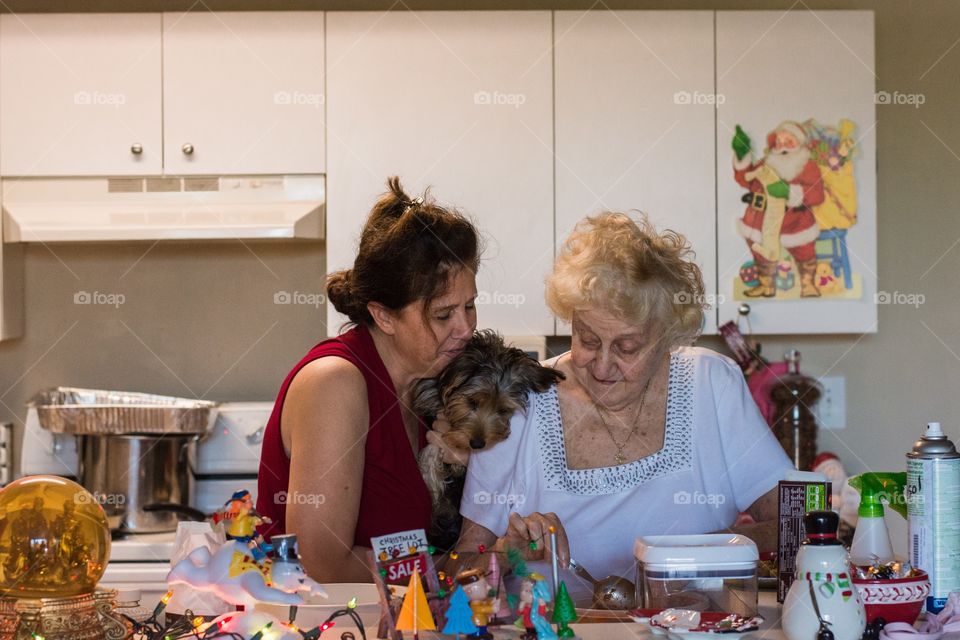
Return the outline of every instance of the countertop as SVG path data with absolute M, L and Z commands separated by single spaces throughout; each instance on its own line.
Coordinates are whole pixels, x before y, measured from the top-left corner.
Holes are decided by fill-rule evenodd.
M 646 626 L 631 622 L 607 622 L 603 623 L 575 624 L 570 626 L 582 640 L 627 640 L 635 638 L 652 638 L 653 636 Z M 780 626 L 781 606 L 776 601 L 776 592 L 770 591 L 760 591 L 759 596 L 759 614 L 765 618 L 760 630 L 744 635 L 754 640 L 762 639 L 767 640 L 786 640 Z M 368 640 L 376 639 L 377 627 L 369 627 L 365 629 Z M 429 632 L 422 632 L 418 635 L 424 640 L 446 636 L 437 636 Z M 729 640 L 739 636 L 723 636 Z M 412 634 L 404 634 L 405 638 L 412 637 Z
M 616 622 L 611 623 L 577 624 L 571 626 L 582 640 L 616 640 L 642 637 L 648 638 L 653 636 L 645 626 L 636 623 Z M 765 619 L 760 630 L 745 635 L 754 639 L 762 638 L 768 640 L 786 640 L 780 625 L 781 613 L 781 605 L 776 602 L 776 591 L 760 591 L 758 604 L 759 614 Z M 737 636 L 724 636 L 731 640 Z

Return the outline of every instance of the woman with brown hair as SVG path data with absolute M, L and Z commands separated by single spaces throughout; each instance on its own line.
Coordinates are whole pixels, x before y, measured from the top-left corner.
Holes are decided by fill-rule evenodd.
M 315 346 L 289 373 L 282 385 L 265 432 L 260 465 L 257 510 L 274 521 L 265 534 L 297 533 L 304 567 L 319 582 L 367 582 L 371 578 L 365 555 L 371 537 L 408 529 L 430 528 L 431 500 L 417 465 L 417 453 L 427 443 L 425 426 L 410 409 L 409 390 L 417 379 L 433 376 L 462 351 L 476 328 L 475 279 L 480 253 L 477 229 L 462 215 L 423 198 L 410 199 L 395 176 L 388 181 L 389 190 L 375 205 L 364 227 L 353 267 L 327 276 L 327 300 L 354 325 L 350 330 Z

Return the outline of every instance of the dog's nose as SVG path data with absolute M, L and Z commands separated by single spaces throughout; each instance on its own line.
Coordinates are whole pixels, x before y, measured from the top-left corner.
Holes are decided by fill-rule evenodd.
M 485 440 L 479 437 L 475 437 L 470 439 L 469 444 L 472 449 L 476 450 L 483 449 L 485 445 Z

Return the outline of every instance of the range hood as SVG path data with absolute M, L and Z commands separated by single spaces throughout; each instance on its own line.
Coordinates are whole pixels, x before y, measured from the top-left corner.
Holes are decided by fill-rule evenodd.
M 268 176 L 32 178 L 5 179 L 1 182 L 4 243 L 57 242 L 252 239 L 320 239 L 324 238 L 325 181 L 322 175 Z

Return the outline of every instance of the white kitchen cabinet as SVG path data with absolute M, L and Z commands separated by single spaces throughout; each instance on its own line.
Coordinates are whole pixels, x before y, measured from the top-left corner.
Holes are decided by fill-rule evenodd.
M 0 173 L 7 176 L 198 174 L 271 174 L 324 173 L 325 158 L 323 70 L 324 66 L 324 13 L 318 12 L 193 12 L 158 14 L 12 14 L 0 16 Z
M 749 299 L 751 327 L 755 333 L 859 333 L 877 331 L 876 169 L 874 40 L 873 13 L 853 11 L 717 12 L 716 71 L 718 94 L 724 97 L 717 111 L 718 282 L 720 295 L 725 298 L 718 319 L 722 323 L 737 317 L 737 291 L 743 287 L 739 271 L 752 257 L 744 238 L 737 232 L 736 221 L 743 217 L 746 205 L 740 199 L 747 191 L 734 181 L 731 144 L 736 125 L 741 125 L 752 141 L 755 157 L 765 154 L 768 133 L 785 120 L 802 122 L 812 117 L 821 124 L 836 127 L 845 118 L 855 124 L 856 149 L 853 162 L 858 207 L 856 224 L 845 232 L 846 249 L 830 240 L 817 242 L 818 270 L 817 281 L 824 296 L 799 298 L 799 275 L 783 257 L 784 274 L 793 273 L 794 288 L 785 287 L 774 299 Z M 852 274 L 849 283 L 830 266 L 832 254 L 842 259 L 844 253 Z
M 324 102 L 324 14 L 320 12 L 209 12 L 163 13 L 163 81 L 165 173 L 177 174 L 234 174 L 323 173 L 325 169 Z
M 162 165 L 161 132 L 161 17 L 160 13 L 94 14 L 12 14 L 0 15 L 0 173 L 6 176 L 71 175 L 119 175 L 159 173 Z
M 607 210 L 646 213 L 657 228 L 674 230 L 688 237 L 703 273 L 708 303 L 713 305 L 716 291 L 715 173 L 713 148 L 715 107 L 713 67 L 714 13 L 707 11 L 559 11 L 555 13 L 556 241 L 559 246 L 581 218 Z M 712 307 L 706 314 L 704 333 L 716 333 L 716 314 Z M 558 321 L 557 334 L 569 334 L 569 325 Z
M 351 266 L 363 222 L 390 175 L 399 175 L 412 197 L 430 185 L 437 200 L 454 205 L 473 219 L 485 237 L 486 246 L 478 278 L 479 325 L 515 335 L 549 335 L 555 326 L 543 298 L 543 281 L 553 260 L 553 143 L 551 56 L 551 12 L 473 11 L 449 12 L 330 13 L 327 19 L 328 157 L 328 272 Z M 328 333 L 335 334 L 345 319 L 328 306 Z

